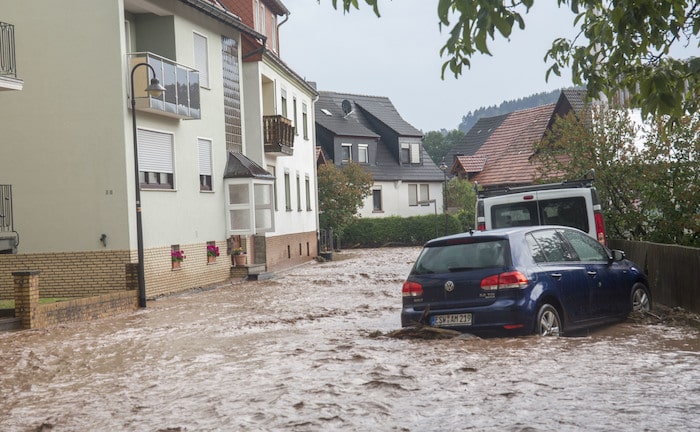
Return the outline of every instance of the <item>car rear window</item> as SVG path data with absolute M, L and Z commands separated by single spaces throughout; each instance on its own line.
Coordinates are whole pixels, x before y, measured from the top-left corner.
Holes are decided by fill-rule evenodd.
M 423 249 L 416 262 L 413 273 L 418 274 L 443 273 L 499 267 L 510 265 L 508 258 L 508 240 L 501 239 L 487 241 L 428 246 Z
M 589 228 L 586 203 L 584 197 L 570 197 L 557 199 L 528 201 L 496 205 L 491 208 L 492 227 L 497 228 L 523 226 L 554 225 L 570 226 L 588 232 Z

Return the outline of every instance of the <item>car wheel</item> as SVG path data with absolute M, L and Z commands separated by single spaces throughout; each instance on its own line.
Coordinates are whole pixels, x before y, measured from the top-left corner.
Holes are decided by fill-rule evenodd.
M 561 320 L 558 312 L 555 307 L 549 304 L 545 304 L 540 307 L 537 318 L 536 325 L 536 333 L 541 336 L 559 336 L 563 333 L 562 331 Z
M 636 283 L 633 287 L 631 297 L 631 304 L 633 312 L 648 312 L 651 308 L 651 304 L 649 295 L 646 286 L 640 283 Z

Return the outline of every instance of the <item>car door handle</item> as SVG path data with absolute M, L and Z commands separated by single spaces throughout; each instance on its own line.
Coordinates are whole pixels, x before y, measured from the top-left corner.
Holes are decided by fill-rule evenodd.
M 597 272 L 595 271 L 588 271 L 587 274 L 591 277 L 595 277 L 597 274 Z
M 561 273 L 553 273 L 552 272 L 551 277 L 558 280 L 559 279 L 561 279 L 562 275 Z

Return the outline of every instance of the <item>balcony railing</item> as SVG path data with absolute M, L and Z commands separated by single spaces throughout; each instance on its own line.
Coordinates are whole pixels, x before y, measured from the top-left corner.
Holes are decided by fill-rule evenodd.
M 0 232 L 13 232 L 13 222 L 12 199 L 12 189 L 11 185 L 0 185 Z
M 0 21 L 0 76 L 8 76 L 16 78 L 17 77 L 15 53 L 14 25 L 8 24 Z
M 130 69 L 140 63 L 146 62 L 154 68 L 156 76 L 166 90 L 160 97 L 150 97 L 145 90 L 150 81 L 149 68 L 143 66 L 134 72 L 134 88 L 136 103 L 136 109 L 181 119 L 201 119 L 199 75 L 199 71 L 151 53 L 128 53 Z
M 280 115 L 273 116 L 263 116 L 264 144 L 265 152 L 283 155 L 289 155 L 293 154 L 293 146 L 295 133 L 295 129 L 290 120 Z

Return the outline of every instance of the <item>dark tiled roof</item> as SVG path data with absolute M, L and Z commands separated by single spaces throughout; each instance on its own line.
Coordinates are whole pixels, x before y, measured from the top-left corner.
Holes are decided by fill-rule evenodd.
M 565 97 L 569 103 L 576 113 L 582 112 L 586 105 L 586 91 L 579 89 L 563 89 L 560 98 Z
M 336 113 L 342 117 L 345 117 L 342 107 L 343 100 L 347 100 L 350 104 L 352 111 L 347 117 L 349 119 L 353 118 L 368 129 L 371 129 L 371 125 L 363 115 L 363 113 L 358 112 L 358 108 L 370 115 L 394 131 L 400 136 L 422 137 L 423 133 L 404 120 L 387 97 L 371 96 L 332 92 L 321 91 L 316 106 L 316 120 L 323 126 L 338 135 L 352 135 L 357 136 L 357 134 L 349 134 L 339 133 L 326 125 L 330 119 L 322 117 L 329 117 L 318 111 L 322 108 L 328 109 L 336 118 Z M 347 125 L 353 125 L 349 121 Z
M 254 178 L 274 180 L 274 176 L 259 165 L 242 154 L 235 152 L 228 152 L 227 162 L 224 173 L 224 178 Z
M 364 125 L 359 121 L 357 112 L 354 109 L 350 114 L 346 115 L 343 111 L 342 104 L 343 99 L 337 100 L 333 98 L 326 97 L 324 92 L 320 92 L 319 98 L 315 105 L 315 115 L 316 123 L 338 136 L 348 136 L 378 138 L 379 135 Z
M 469 156 L 475 154 L 479 149 L 508 116 L 507 114 L 492 117 L 480 118 L 474 125 L 465 135 L 462 140 L 449 151 L 445 159 L 449 166 L 454 161 L 456 156 L 461 155 Z

